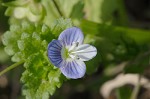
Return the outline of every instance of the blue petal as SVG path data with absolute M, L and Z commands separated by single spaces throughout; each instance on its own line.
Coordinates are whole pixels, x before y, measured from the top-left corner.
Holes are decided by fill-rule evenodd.
M 53 65 L 57 66 L 55 67 L 59 67 L 62 65 L 60 65 L 63 61 L 61 54 L 61 50 L 63 46 L 62 47 L 62 42 L 58 40 L 53 40 L 53 41 L 49 43 L 48 48 L 48 56 Z
M 62 41 L 64 45 L 68 46 L 72 46 L 70 45 L 74 42 L 79 42 L 79 44 L 82 44 L 83 42 L 84 37 L 82 32 L 79 28 L 75 27 L 71 27 L 73 28 L 69 28 L 63 31 L 60 35 L 58 39 L 59 40 L 61 40 Z
M 86 71 L 86 67 L 84 62 L 76 60 L 71 60 L 73 61 L 64 61 L 61 65 L 63 66 L 60 68 L 62 73 L 68 78 L 77 79 L 83 77 Z

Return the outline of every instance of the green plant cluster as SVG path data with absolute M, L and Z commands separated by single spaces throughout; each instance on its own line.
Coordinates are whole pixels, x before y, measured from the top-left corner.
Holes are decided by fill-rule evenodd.
M 98 90 L 101 85 L 106 81 L 113 78 L 120 73 L 134 73 L 142 75 L 145 70 L 149 65 L 150 57 L 150 30 L 137 29 L 129 27 L 129 21 L 123 4 L 123 0 L 95 0 L 75 0 L 14 0 L 16 1 L 8 0 L 13 2 L 2 3 L 7 8 L 5 12 L 5 16 L 9 16 L 9 30 L 5 32 L 2 37 L 2 41 L 5 46 L 5 52 L 11 56 L 11 60 L 17 63 L 22 62 L 25 70 L 22 74 L 21 81 L 23 84 L 22 92 L 26 99 L 48 99 L 50 95 L 53 95 L 56 89 L 59 88 L 66 79 L 57 68 L 52 65 L 47 56 L 47 49 L 48 43 L 57 38 L 61 32 L 67 28 L 74 26 L 78 26 L 83 31 L 85 38 L 83 43 L 90 43 L 96 47 L 98 53 L 96 57 L 90 61 L 86 62 L 87 68 L 86 73 L 89 75 L 100 71 L 100 73 L 92 78 L 91 82 L 85 84 L 86 81 L 81 82 L 80 80 L 75 81 L 84 85 L 89 90 L 94 89 L 93 93 Z M 127 88 L 122 87 L 118 90 L 124 94 L 120 96 L 124 97 L 126 94 L 126 97 L 130 97 L 131 94 L 131 90 Z M 1 54 L 0 59 L 4 58 L 5 54 Z M 0 53 L 4 53 L 4 51 L 0 49 Z M 90 76 L 85 75 L 85 79 Z M 124 92 L 128 91 L 128 93 L 124 93 Z M 0 8 L 2 7 L 0 4 Z
M 59 33 L 63 30 L 71 26 L 71 22 L 69 19 L 65 19 L 65 21 L 62 17 L 61 19 L 57 20 L 53 26 L 53 28 L 49 28 L 48 26 L 44 25 L 34 24 L 27 21 L 22 21 L 22 23 L 20 24 L 13 24 L 10 26 L 10 30 L 5 33 L 2 40 L 5 47 L 6 45 L 5 50 L 8 54 L 12 56 L 12 60 L 13 62 L 17 62 L 24 61 L 24 64 L 25 70 L 22 75 L 21 80 L 21 81 L 24 85 L 23 86 L 23 93 L 26 97 L 28 99 L 47 99 L 49 98 L 49 94 L 52 95 L 55 91 L 55 89 L 60 87 L 62 83 L 65 79 L 61 74 L 60 70 L 54 67 L 50 62 L 47 56 L 47 47 L 49 42 L 50 42 L 57 37 L 58 33 Z M 68 24 L 65 23 L 69 22 L 68 23 Z

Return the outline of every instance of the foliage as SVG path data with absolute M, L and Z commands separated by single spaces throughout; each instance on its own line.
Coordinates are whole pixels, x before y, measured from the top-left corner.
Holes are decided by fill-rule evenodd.
M 42 25 L 33 24 L 26 21 L 24 21 L 20 24 L 15 24 L 11 25 L 10 29 L 11 30 L 6 32 L 3 36 L 3 43 L 6 47 L 5 46 L 5 51 L 10 55 L 12 55 L 12 61 L 14 62 L 18 62 L 23 60 L 25 61 L 24 65 L 25 69 L 24 73 L 22 75 L 21 80 L 24 84 L 23 93 L 26 97 L 28 99 L 47 99 L 49 96 L 49 94 L 53 94 L 56 88 L 56 87 L 60 87 L 63 81 L 65 80 L 60 71 L 52 65 L 47 57 L 47 49 L 48 43 L 56 37 L 55 35 L 59 33 L 63 30 L 71 26 L 69 19 L 60 19 L 55 23 L 54 28 L 50 28 L 44 24 Z M 63 24 L 67 22 L 69 23 L 67 24 Z
M 50 41 L 57 38 L 62 31 L 67 28 L 74 26 L 79 26 L 85 35 L 85 39 L 84 43 L 90 43 L 97 47 L 98 53 L 96 57 L 90 61 L 86 62 L 87 68 L 87 74 L 91 75 L 94 73 L 99 72 L 99 69 L 102 69 L 100 74 L 103 74 L 97 80 L 93 81 L 94 84 L 98 82 L 98 86 L 99 86 L 109 79 L 113 79 L 114 76 L 121 72 L 126 73 L 134 73 L 143 75 L 143 73 L 149 65 L 150 47 L 150 30 L 137 29 L 128 27 L 128 21 L 126 12 L 122 0 L 97 0 L 96 2 L 93 0 L 35 0 L 17 0 L 9 2 L 3 2 L 3 6 L 7 7 L 4 15 L 9 17 L 9 30 L 5 32 L 2 37 L 2 41 L 4 45 L 4 49 L 7 54 L 10 55 L 13 62 L 17 62 L 24 61 L 24 66 L 25 70 L 22 74 L 21 81 L 23 84 L 23 89 L 22 93 L 28 99 L 48 99 L 49 95 L 53 95 L 56 89 L 56 88 L 60 88 L 62 84 L 66 79 L 64 76 L 62 76 L 60 71 L 51 64 L 47 56 L 47 46 Z M 131 90 L 127 88 L 122 87 L 117 90 L 122 97 L 125 97 L 125 92 L 129 90 L 126 96 L 131 96 Z M 8 56 L 1 49 L 3 46 L 0 49 L 0 60 L 1 64 L 4 61 L 3 58 L 8 60 Z M 117 72 L 116 70 L 123 64 L 123 68 Z M 3 7 L 0 4 L 0 12 L 3 12 L 1 8 Z M 6 24 L 6 19 L 1 22 Z M 78 82 L 82 83 L 81 81 Z
M 92 32 L 94 34 L 87 34 L 91 36 L 92 36 L 93 39 L 90 38 L 90 41 L 93 41 L 94 44 L 96 44 L 98 49 L 100 49 L 101 55 L 98 55 L 96 59 L 93 62 L 94 66 L 97 66 L 96 63 L 101 61 L 96 60 L 101 58 L 102 62 L 105 67 L 103 68 L 115 67 L 119 64 L 123 62 L 127 62 L 126 66 L 122 71 L 126 72 L 127 73 L 139 73 L 143 72 L 146 67 L 149 66 L 149 47 L 150 47 L 148 42 L 150 41 L 150 36 L 149 31 L 143 30 L 133 29 L 121 27 L 115 27 L 111 25 L 102 24 L 98 24 L 90 21 L 83 20 L 81 23 L 81 27 L 82 27 L 84 33 L 88 33 Z M 143 34 L 142 36 L 139 34 Z M 87 41 L 89 41 L 88 39 Z

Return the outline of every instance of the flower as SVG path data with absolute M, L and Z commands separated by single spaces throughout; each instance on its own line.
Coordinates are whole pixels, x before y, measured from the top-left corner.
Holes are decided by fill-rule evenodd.
M 60 68 L 61 72 L 68 78 L 76 79 L 79 78 L 83 77 L 86 71 L 86 66 L 84 62 L 89 60 L 96 56 L 97 52 L 97 50 L 94 46 L 87 44 L 83 44 L 84 37 L 82 32 L 79 28 L 75 27 L 71 27 L 63 31 L 59 36 L 58 40 L 53 40 L 53 41 L 49 43 L 48 48 L 48 56 L 52 64 L 57 67 Z

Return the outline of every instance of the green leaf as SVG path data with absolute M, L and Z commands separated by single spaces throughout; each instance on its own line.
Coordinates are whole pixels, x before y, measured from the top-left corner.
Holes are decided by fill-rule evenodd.
M 61 74 L 60 70 L 52 65 L 49 60 L 47 56 L 47 49 L 48 43 L 52 41 L 54 39 L 65 29 L 72 26 L 72 23 L 70 19 L 64 19 L 62 18 L 57 20 L 54 26 L 50 29 L 47 25 L 43 24 L 34 24 L 24 20 L 22 20 L 22 22 L 12 24 L 10 27 L 10 30 L 5 33 L 4 34 L 2 39 L 3 43 L 5 46 L 5 50 L 8 54 L 12 56 L 12 61 L 14 62 L 18 62 L 23 60 L 25 61 L 24 66 L 25 70 L 22 75 L 21 80 L 21 81 L 24 85 L 23 86 L 23 96 L 24 94 L 27 99 L 48 99 L 50 95 L 51 95 L 55 92 L 56 88 L 62 87 L 61 86 L 63 82 L 66 78 Z
M 72 27 L 72 23 L 71 19 L 67 19 L 59 18 L 61 19 L 57 19 L 52 26 L 53 29 L 52 30 L 53 34 L 58 36 L 62 31 L 70 27 Z
M 0 63 L 4 63 L 8 61 L 9 57 L 4 50 L 3 47 L 0 47 Z
M 132 61 L 131 63 L 130 61 L 124 69 L 124 72 L 127 73 L 140 73 L 140 74 L 144 72 L 147 67 L 148 69 L 149 65 L 150 58 L 149 55 L 150 57 L 150 52 L 149 51 L 141 53 L 140 52 L 139 56 L 135 56 L 137 57 L 133 60 Z
M 101 11 L 100 6 L 103 2 L 102 1 L 104 0 L 96 0 L 98 1 L 90 0 L 85 0 L 85 4 L 84 11 L 86 12 L 86 16 L 88 20 L 95 22 L 101 22 L 100 15 L 100 11 L 101 13 L 100 9 Z
M 42 0 L 41 2 L 43 5 L 46 11 L 46 15 L 43 20 L 43 22 L 49 26 L 51 26 L 51 22 L 57 19 L 58 18 L 63 17 L 67 18 L 71 18 L 74 23 L 74 24 L 78 25 L 80 22 L 80 21 L 84 16 L 83 9 L 84 5 L 83 1 L 77 0 L 62 0 L 64 1 L 60 0 Z
M 110 37 L 114 37 L 115 35 L 113 36 L 113 33 L 117 33 L 121 34 L 121 33 L 125 36 L 126 36 L 131 39 L 135 41 L 138 44 L 144 44 L 150 41 L 150 33 L 149 33 L 150 31 L 148 30 L 140 29 L 132 28 L 122 27 L 109 25 L 105 24 L 101 24 L 90 21 L 84 20 L 82 20 L 81 25 L 81 27 L 84 33 L 88 34 L 92 33 L 92 35 L 102 36 L 101 35 L 102 33 L 109 36 L 108 33 L 109 31 Z
M 70 17 L 74 19 L 82 19 L 84 15 L 83 11 L 84 5 L 84 3 L 80 1 L 78 2 L 74 5 L 70 14 Z
M 86 16 L 87 20 L 89 20 L 95 22 L 103 23 L 104 22 L 108 22 L 110 23 L 113 19 L 113 13 L 117 10 L 118 6 L 117 4 L 117 0 L 96 0 L 98 1 L 90 0 L 85 0 L 85 4 L 84 11 L 86 12 Z
M 149 46 L 150 44 L 148 43 L 150 40 L 150 34 L 148 30 L 136 29 L 121 27 L 104 24 L 100 24 L 85 20 L 84 19 L 81 23 L 81 27 L 83 31 L 86 35 L 86 38 L 87 38 L 88 35 L 88 39 L 86 39 L 85 38 L 86 42 L 94 44 L 98 50 L 99 51 L 97 55 L 94 59 L 95 60 L 87 62 L 88 66 L 87 68 L 87 72 L 90 74 L 98 69 L 98 64 L 100 64 L 101 63 L 104 68 L 106 68 L 115 64 L 114 66 L 116 66 L 120 64 L 125 62 L 129 62 L 125 67 L 124 71 L 127 73 L 142 73 L 144 69 L 148 66 L 149 57 L 147 55 L 146 57 L 140 56 L 139 55 L 149 51 Z M 134 63 L 134 59 L 135 61 L 137 57 L 143 57 L 142 60 L 139 60 Z M 123 70 L 124 69 L 120 70 L 123 71 Z
M 99 10 L 100 10 L 100 17 L 102 22 L 111 22 L 109 21 L 113 20 L 113 15 L 115 12 L 115 10 L 116 12 L 118 8 L 118 4 L 117 0 L 100 0 L 101 2 Z
M 29 57 L 27 61 L 26 61 L 24 65 L 26 69 L 26 70 L 23 74 L 22 78 L 21 79 L 22 82 L 25 83 L 24 87 L 26 88 L 23 90 L 23 94 L 25 95 L 27 99 L 29 98 L 30 99 L 48 99 L 49 95 L 51 95 L 55 92 L 56 88 L 56 87 L 60 87 L 63 81 L 63 80 L 59 79 L 62 77 L 61 72 L 57 69 L 54 68 L 54 67 L 47 63 L 47 60 L 45 60 L 43 55 L 38 53 L 36 53 L 36 54 Z
M 57 4 L 59 8 L 64 16 L 65 17 L 69 18 L 72 12 L 72 15 L 74 12 L 74 14 L 77 18 L 81 15 L 83 15 L 83 11 L 82 13 L 83 9 L 83 2 L 82 2 L 79 0 L 62 0 L 64 1 L 60 0 L 55 0 L 55 1 Z M 75 8 L 76 6 L 76 10 Z M 78 15 L 77 13 L 78 11 Z
M 42 4 L 33 0 L 29 1 L 19 0 L 15 0 L 17 1 L 13 1 L 6 3 L 3 4 L 3 5 L 8 7 L 6 10 L 5 14 L 6 16 L 10 16 L 11 18 L 22 19 L 26 19 L 26 17 L 29 21 L 33 22 L 37 22 L 42 21 L 46 13 L 45 14 L 45 10 Z

